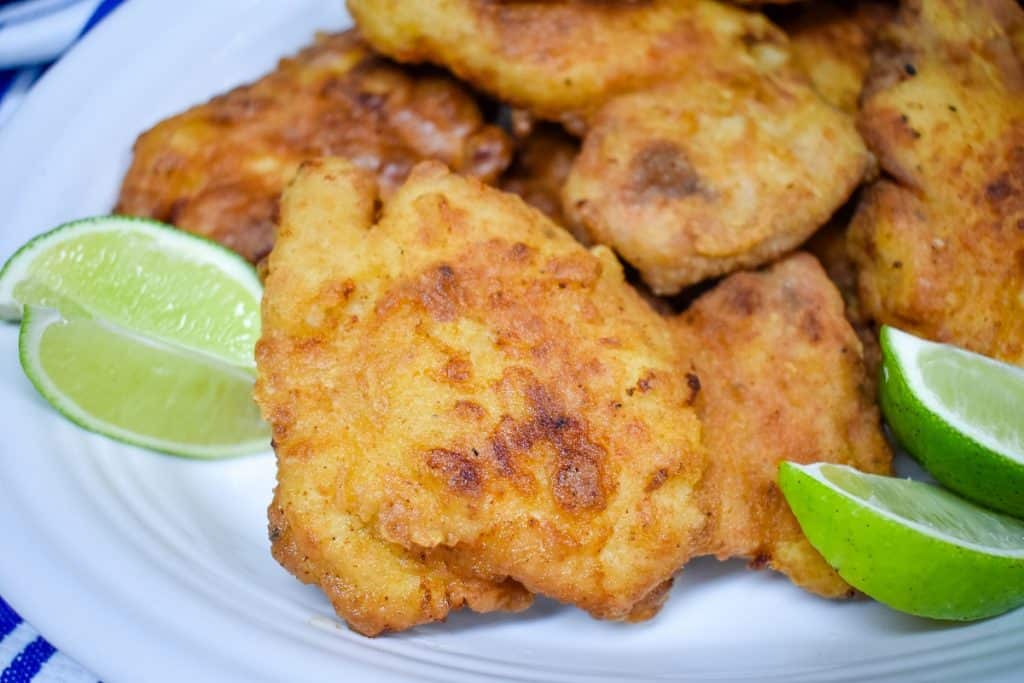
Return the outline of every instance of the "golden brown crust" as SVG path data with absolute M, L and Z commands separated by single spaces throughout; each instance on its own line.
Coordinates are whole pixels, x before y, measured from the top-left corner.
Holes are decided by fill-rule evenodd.
M 595 109 L 616 94 L 641 90 L 691 71 L 698 64 L 773 64 L 784 57 L 777 48 L 785 43 L 785 35 L 761 15 L 709 0 L 655 0 L 640 2 L 547 1 L 449 0 L 425 5 L 394 0 L 348 0 L 348 7 L 358 26 L 377 50 L 401 61 L 440 63 L 481 90 L 545 119 L 563 122 L 579 133 Z
M 465 607 L 481 612 L 498 611 L 520 611 L 530 606 L 533 596 L 516 582 L 500 577 L 482 577 L 436 554 L 410 552 L 382 541 L 367 532 L 357 520 L 335 509 L 321 481 L 305 476 L 294 467 L 281 479 L 268 512 L 272 554 L 279 563 L 303 582 L 318 585 L 352 629 L 368 636 L 407 629 L 415 625 L 444 619 L 450 611 Z
M 342 616 L 365 634 L 439 619 L 463 602 L 476 609 L 524 605 L 518 584 L 609 619 L 650 616 L 658 605 L 655 592 L 686 559 L 704 521 L 692 489 L 703 473 L 704 457 L 690 386 L 675 371 L 682 364 L 669 327 L 624 283 L 620 265 L 604 247 L 588 252 L 563 231 L 519 199 L 428 164 L 419 166 L 376 216 L 374 180 L 339 159 L 306 164 L 283 199 L 279 241 L 271 255 L 264 304 L 256 397 L 273 428 L 280 480 L 270 514 L 280 529 L 274 552 L 301 577 L 319 581 Z
M 825 461 L 850 465 L 867 472 L 888 473 L 891 456 L 881 432 L 880 418 L 866 379 L 860 342 L 845 318 L 841 297 L 814 258 L 806 254 L 796 254 L 761 273 L 737 273 L 700 298 L 674 324 L 685 355 L 692 356 L 690 372 L 700 378 L 697 404 L 710 463 L 700 489 L 710 515 L 702 551 L 724 559 L 737 556 L 749 559 L 754 567 L 769 566 L 788 575 L 797 585 L 827 597 L 850 595 L 850 588 L 807 542 L 777 485 L 778 465 L 783 459 L 803 463 Z
M 456 82 L 442 74 L 411 72 L 371 53 L 354 31 L 318 37 L 315 44 L 281 62 L 277 69 L 253 84 L 240 87 L 164 121 L 138 137 L 133 162 L 123 182 L 116 212 L 152 217 L 219 241 L 255 263 L 268 253 L 273 242 L 273 223 L 278 195 L 304 159 L 322 155 L 341 155 L 376 173 L 385 196 L 400 184 L 415 163 L 424 159 L 439 159 L 458 170 L 493 182 L 508 163 L 511 149 L 501 130 L 483 124 L 478 107 L 470 95 Z
M 795 17 L 779 22 L 788 35 L 795 63 L 805 70 L 815 88 L 827 102 L 850 114 L 857 112 L 858 98 L 871 61 L 871 49 L 875 36 L 895 15 L 896 9 L 892 3 L 870 1 L 851 3 L 818 0 L 804 5 Z
M 339 324 L 337 308 L 353 296 L 354 284 L 346 278 L 331 280 L 335 259 L 344 260 L 336 251 L 324 248 L 324 240 L 341 250 L 343 237 L 353 238 L 367 230 L 373 218 L 376 183 L 372 175 L 345 162 L 311 162 L 283 198 L 280 244 L 271 254 L 263 312 L 263 336 L 256 348 L 260 374 L 255 393 L 272 425 L 278 461 L 278 485 L 268 513 L 274 557 L 301 580 L 319 585 L 352 628 L 366 635 L 406 629 L 417 624 L 443 619 L 449 611 L 465 605 L 480 611 L 525 609 L 532 601 L 531 594 L 507 577 L 485 574 L 422 549 L 408 549 L 380 538 L 359 518 L 338 505 L 336 486 L 345 471 L 343 458 L 334 457 L 340 434 L 317 433 L 316 419 L 343 407 L 326 403 L 335 397 L 328 391 L 316 391 L 322 363 L 331 363 L 328 336 L 317 331 Z
M 859 293 L 864 311 L 876 320 L 934 340 L 955 344 L 1014 363 L 1024 363 L 1024 94 L 1024 69 L 1020 60 L 1024 12 L 1011 0 L 920 0 L 905 3 L 899 22 L 890 28 L 876 51 L 858 125 L 887 175 L 865 191 L 850 233 L 850 251 L 859 269 Z
M 831 216 L 861 181 L 869 157 L 850 119 L 823 102 L 802 80 L 782 72 L 767 74 L 739 70 L 728 72 L 710 70 L 649 91 L 618 97 L 599 110 L 564 189 L 565 210 L 571 222 L 583 225 L 593 241 L 611 245 L 638 270 L 656 294 L 670 294 L 701 280 L 770 261 L 797 247 Z

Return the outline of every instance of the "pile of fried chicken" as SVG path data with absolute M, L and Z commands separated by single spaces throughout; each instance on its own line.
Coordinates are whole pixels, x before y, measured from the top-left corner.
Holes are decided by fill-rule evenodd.
M 854 593 L 806 540 L 775 482 L 780 461 L 844 463 L 868 472 L 889 473 L 891 457 L 875 402 L 876 326 L 886 324 L 1014 363 L 1024 363 L 1024 16 L 1015 0 L 928 0 L 728 4 L 711 0 L 445 0 L 347 0 L 357 28 L 318 39 L 265 77 L 157 124 L 138 139 L 116 211 L 156 218 L 221 242 L 259 265 L 266 281 L 255 396 L 272 427 L 279 477 L 268 525 L 275 558 L 302 581 L 319 585 L 351 628 L 369 636 L 444 619 L 454 609 L 522 611 L 537 593 L 582 608 L 597 618 L 636 621 L 656 615 L 679 568 L 696 556 L 740 557 L 783 573 L 799 586 L 828 598 Z

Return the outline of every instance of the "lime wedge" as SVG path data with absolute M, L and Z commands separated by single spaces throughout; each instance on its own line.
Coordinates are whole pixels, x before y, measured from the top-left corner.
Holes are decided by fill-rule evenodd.
M 253 350 L 260 332 L 259 309 L 262 288 L 252 267 L 239 256 L 215 244 L 153 221 L 114 216 L 68 223 L 27 243 L 0 269 L 0 313 L 9 320 L 21 317 L 20 356 L 22 367 L 35 387 L 57 410 L 81 426 L 119 440 L 176 455 L 203 458 L 234 456 L 267 448 L 270 434 L 252 398 L 255 369 Z
M 977 506 L 935 486 L 919 482 L 867 474 L 845 466 L 822 463 L 803 466 L 786 462 L 780 466 L 779 483 L 808 540 L 846 581 L 869 596 L 900 611 L 936 619 L 973 620 L 997 615 L 1024 604 L 1024 523 Z
M 17 320 L 25 303 L 59 309 L 67 318 L 96 318 L 151 338 L 222 358 L 227 363 L 254 368 L 253 347 L 259 336 L 259 305 L 262 289 L 254 268 L 238 255 L 217 244 L 152 220 L 111 215 L 72 222 L 40 235 L 20 248 L 0 270 L 0 318 Z
M 25 309 L 19 341 L 21 361 L 24 371 L 40 393 L 65 416 L 84 428 L 136 445 L 172 454 L 200 458 L 221 458 L 264 450 L 269 444 L 269 433 L 252 398 L 253 376 L 247 370 L 223 363 L 219 359 L 147 339 L 91 319 L 68 320 L 55 310 L 30 306 Z
M 922 463 L 932 476 L 947 487 L 983 505 L 1024 518 L 1024 369 L 944 344 L 933 343 L 885 326 L 881 333 L 883 368 L 880 389 L 880 404 L 891 430 L 904 449 Z

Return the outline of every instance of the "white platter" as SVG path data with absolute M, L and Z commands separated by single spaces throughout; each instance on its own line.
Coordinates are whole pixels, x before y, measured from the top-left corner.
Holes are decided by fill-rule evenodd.
M 57 646 L 108 681 L 446 680 L 804 680 L 1016 681 L 1024 670 L 1024 611 L 970 625 L 936 623 L 903 616 L 871 602 L 832 603 L 807 595 L 771 573 L 746 571 L 740 563 L 695 562 L 681 574 L 669 604 L 654 622 L 630 626 L 595 622 L 576 610 L 543 601 L 521 616 L 459 614 L 444 623 L 370 641 L 342 627 L 319 591 L 299 584 L 270 558 L 264 515 L 275 477 L 271 453 L 217 464 L 179 460 L 119 445 L 82 431 L 60 418 L 37 396 L 17 365 L 15 326 L 0 328 L 0 594 Z M 135 0 L 124 5 L 50 72 L 0 134 L 0 260 L 35 233 L 70 219 L 109 211 L 136 135 L 163 117 L 268 70 L 278 58 L 307 42 L 315 30 L 346 26 L 340 0 L 255 0 L 183 1 Z

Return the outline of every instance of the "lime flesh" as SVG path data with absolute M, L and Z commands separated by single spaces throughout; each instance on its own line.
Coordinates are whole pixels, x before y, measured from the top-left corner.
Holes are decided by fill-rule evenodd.
M 1024 604 L 1024 522 L 978 507 L 930 484 L 862 473 L 849 467 L 822 463 L 804 466 L 783 462 L 779 476 L 780 485 L 808 540 L 849 584 L 873 598 L 903 612 L 939 619 L 972 620 L 998 615 Z
M 882 410 L 893 433 L 904 449 L 922 463 L 940 483 L 982 505 L 1024 518 L 1024 369 L 1003 363 L 947 345 L 930 342 L 886 326 L 882 331 L 883 369 L 879 393 Z
M 253 374 L 228 365 L 214 358 L 144 340 L 88 319 L 67 320 L 54 310 L 29 307 L 24 314 L 19 345 L 23 369 L 41 394 L 68 418 L 89 430 L 153 450 L 200 458 L 227 457 L 265 449 L 269 443 L 269 432 L 252 398 Z

